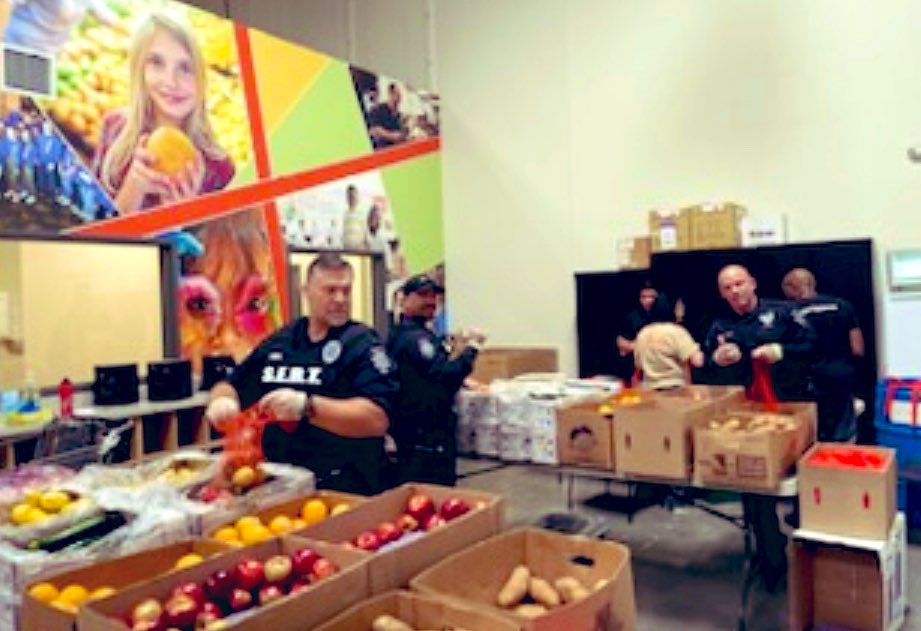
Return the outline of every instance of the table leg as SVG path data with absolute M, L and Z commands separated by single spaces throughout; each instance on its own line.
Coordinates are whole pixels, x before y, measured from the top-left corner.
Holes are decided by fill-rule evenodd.
M 179 446 L 178 431 L 178 413 L 174 411 L 167 414 L 165 421 L 165 435 L 162 442 L 164 451 L 173 451 L 177 450 Z
M 11 469 L 17 467 L 15 448 L 15 443 L 11 441 L 5 441 L 4 444 L 5 451 L 4 464 L 5 469 Z
M 575 507 L 574 498 L 575 474 L 569 472 L 568 476 L 567 489 L 567 506 L 568 510 L 572 511 Z
M 131 419 L 132 426 L 131 435 L 131 459 L 135 461 L 142 459 L 145 453 L 144 437 L 143 418 L 141 417 L 135 417 Z

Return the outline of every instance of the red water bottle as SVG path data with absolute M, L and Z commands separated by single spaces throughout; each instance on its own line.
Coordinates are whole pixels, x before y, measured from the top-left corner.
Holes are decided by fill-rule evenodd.
M 65 377 L 60 383 L 58 389 L 58 393 L 60 408 L 60 414 L 61 418 L 66 419 L 72 418 L 73 414 L 73 401 L 74 389 L 70 380 Z

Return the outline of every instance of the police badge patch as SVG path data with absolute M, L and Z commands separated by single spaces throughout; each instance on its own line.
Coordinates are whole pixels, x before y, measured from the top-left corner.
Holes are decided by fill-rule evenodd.
M 334 363 L 341 356 L 342 350 L 342 343 L 338 340 L 331 340 L 325 344 L 321 352 L 321 356 L 324 363 L 328 365 Z
M 430 360 L 435 356 L 435 347 L 429 339 L 423 338 L 419 340 L 419 351 L 423 358 Z
M 767 311 L 757 316 L 764 327 L 769 328 L 773 326 L 775 318 L 775 313 L 772 311 Z
M 391 370 L 392 363 L 384 348 L 379 346 L 371 348 L 370 355 L 372 365 L 382 374 L 386 374 Z

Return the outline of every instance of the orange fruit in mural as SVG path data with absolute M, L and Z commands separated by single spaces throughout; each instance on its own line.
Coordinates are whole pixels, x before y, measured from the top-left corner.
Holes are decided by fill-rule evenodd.
M 187 165 L 196 159 L 197 151 L 190 139 L 178 128 L 170 126 L 161 126 L 152 132 L 147 141 L 146 148 L 155 158 L 154 169 L 171 176 L 178 174 L 185 169 Z

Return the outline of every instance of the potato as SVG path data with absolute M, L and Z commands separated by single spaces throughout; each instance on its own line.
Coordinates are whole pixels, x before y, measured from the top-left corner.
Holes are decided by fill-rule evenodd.
M 560 605 L 561 601 L 559 593 L 544 579 L 538 577 L 532 576 L 529 581 L 528 593 L 538 603 L 550 608 L 556 607 Z
M 518 565 L 512 571 L 509 577 L 497 595 L 497 603 L 503 607 L 510 607 L 519 603 L 528 592 L 530 574 L 530 570 L 525 565 Z
M 560 594 L 564 603 L 577 602 L 589 596 L 590 593 L 576 578 L 569 576 L 557 578 L 554 582 L 554 586 Z
M 516 614 L 530 619 L 535 618 L 544 614 L 549 610 L 544 606 L 540 604 L 520 604 L 512 611 Z
M 373 620 L 372 625 L 372 631 L 415 631 L 411 626 L 399 619 L 389 615 L 380 615 Z

